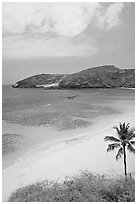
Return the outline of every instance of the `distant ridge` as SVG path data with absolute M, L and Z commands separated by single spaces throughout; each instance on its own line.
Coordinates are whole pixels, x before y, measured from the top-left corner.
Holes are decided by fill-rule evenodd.
M 120 87 L 131 88 L 135 88 L 135 69 L 118 69 L 120 68 L 113 66 L 115 65 L 103 65 L 105 66 L 101 66 L 90 68 L 77 72 L 73 74 L 66 75 L 60 74 L 41 74 L 32 76 L 19 81 L 15 84 L 11 86 L 14 88 L 36 88 L 55 89 L 85 88 L 115 88 Z

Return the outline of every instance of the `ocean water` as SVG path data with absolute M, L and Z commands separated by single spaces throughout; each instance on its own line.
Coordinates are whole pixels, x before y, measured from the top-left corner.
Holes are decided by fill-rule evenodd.
M 20 147 L 21 141 L 23 141 L 25 137 L 24 133 L 25 129 L 29 132 L 27 128 L 35 127 L 43 127 L 52 128 L 58 131 L 69 131 L 86 128 L 90 126 L 95 123 L 96 119 L 102 116 L 106 116 L 112 114 L 119 114 L 125 111 L 130 111 L 130 109 L 134 109 L 135 91 L 130 89 L 87 89 L 57 90 L 30 89 L 20 89 L 12 88 L 9 86 L 3 86 L 2 91 L 2 108 L 3 130 L 2 142 L 3 148 L 3 155 L 5 155 L 15 151 Z M 45 137 L 43 140 L 50 139 Z M 42 130 L 36 129 L 40 132 Z M 37 141 L 36 137 L 33 138 Z M 50 137 L 53 139 L 55 137 Z M 23 131 L 21 132 L 22 127 Z
M 115 113 L 121 111 L 114 106 L 118 104 L 118 102 L 125 102 L 129 100 L 134 104 L 134 90 L 122 89 L 97 89 L 65 90 L 54 90 L 32 89 L 14 89 L 9 86 L 3 86 L 2 99 L 2 116 L 3 120 L 13 123 L 25 125 L 36 125 L 53 126 L 61 129 L 70 128 L 76 128 L 80 126 L 85 126 L 90 125 L 88 119 L 89 118 L 93 118 L 100 115 L 110 114 Z M 72 95 L 75 98 L 71 99 Z

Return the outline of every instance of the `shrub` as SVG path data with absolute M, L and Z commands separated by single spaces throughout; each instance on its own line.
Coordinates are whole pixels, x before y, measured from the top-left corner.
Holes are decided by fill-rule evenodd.
M 82 172 L 79 176 L 75 176 L 70 178 L 66 178 L 64 182 L 46 181 L 27 186 L 19 189 L 10 196 L 9 201 L 10 202 L 134 202 L 135 200 L 135 180 L 133 176 L 125 178 L 125 177 L 120 176 L 110 177 L 103 175 L 97 175 L 90 173 L 92 172 L 84 171 L 86 172 Z

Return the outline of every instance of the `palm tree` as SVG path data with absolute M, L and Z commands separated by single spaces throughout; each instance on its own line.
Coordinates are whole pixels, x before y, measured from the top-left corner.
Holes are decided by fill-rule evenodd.
M 126 150 L 127 148 L 130 152 L 135 153 L 135 149 L 133 145 L 135 145 L 135 141 L 131 139 L 135 138 L 135 129 L 129 129 L 130 127 L 129 122 L 128 124 L 122 123 L 124 124 L 120 123 L 119 126 L 120 127 L 114 127 L 114 128 L 117 132 L 118 137 L 111 136 L 107 136 L 104 138 L 106 142 L 107 141 L 113 141 L 114 143 L 108 145 L 107 152 L 111 151 L 117 148 L 119 148 L 119 149 L 116 156 L 116 160 L 117 160 L 124 155 L 124 168 L 125 176 L 127 176 L 127 171 L 126 154 Z

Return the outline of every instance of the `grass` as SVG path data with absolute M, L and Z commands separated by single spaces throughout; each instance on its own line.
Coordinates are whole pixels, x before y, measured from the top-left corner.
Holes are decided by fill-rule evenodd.
M 47 180 L 43 182 L 27 186 L 19 189 L 10 196 L 9 201 L 10 202 L 134 202 L 135 200 L 135 181 L 134 176 L 127 177 L 126 180 L 124 176 L 120 176 L 110 177 L 103 175 L 97 175 L 90 173 L 92 172 L 84 171 L 86 172 L 82 172 L 79 176 L 72 177 L 70 178 L 66 178 L 66 180 L 62 182 L 48 181 Z

